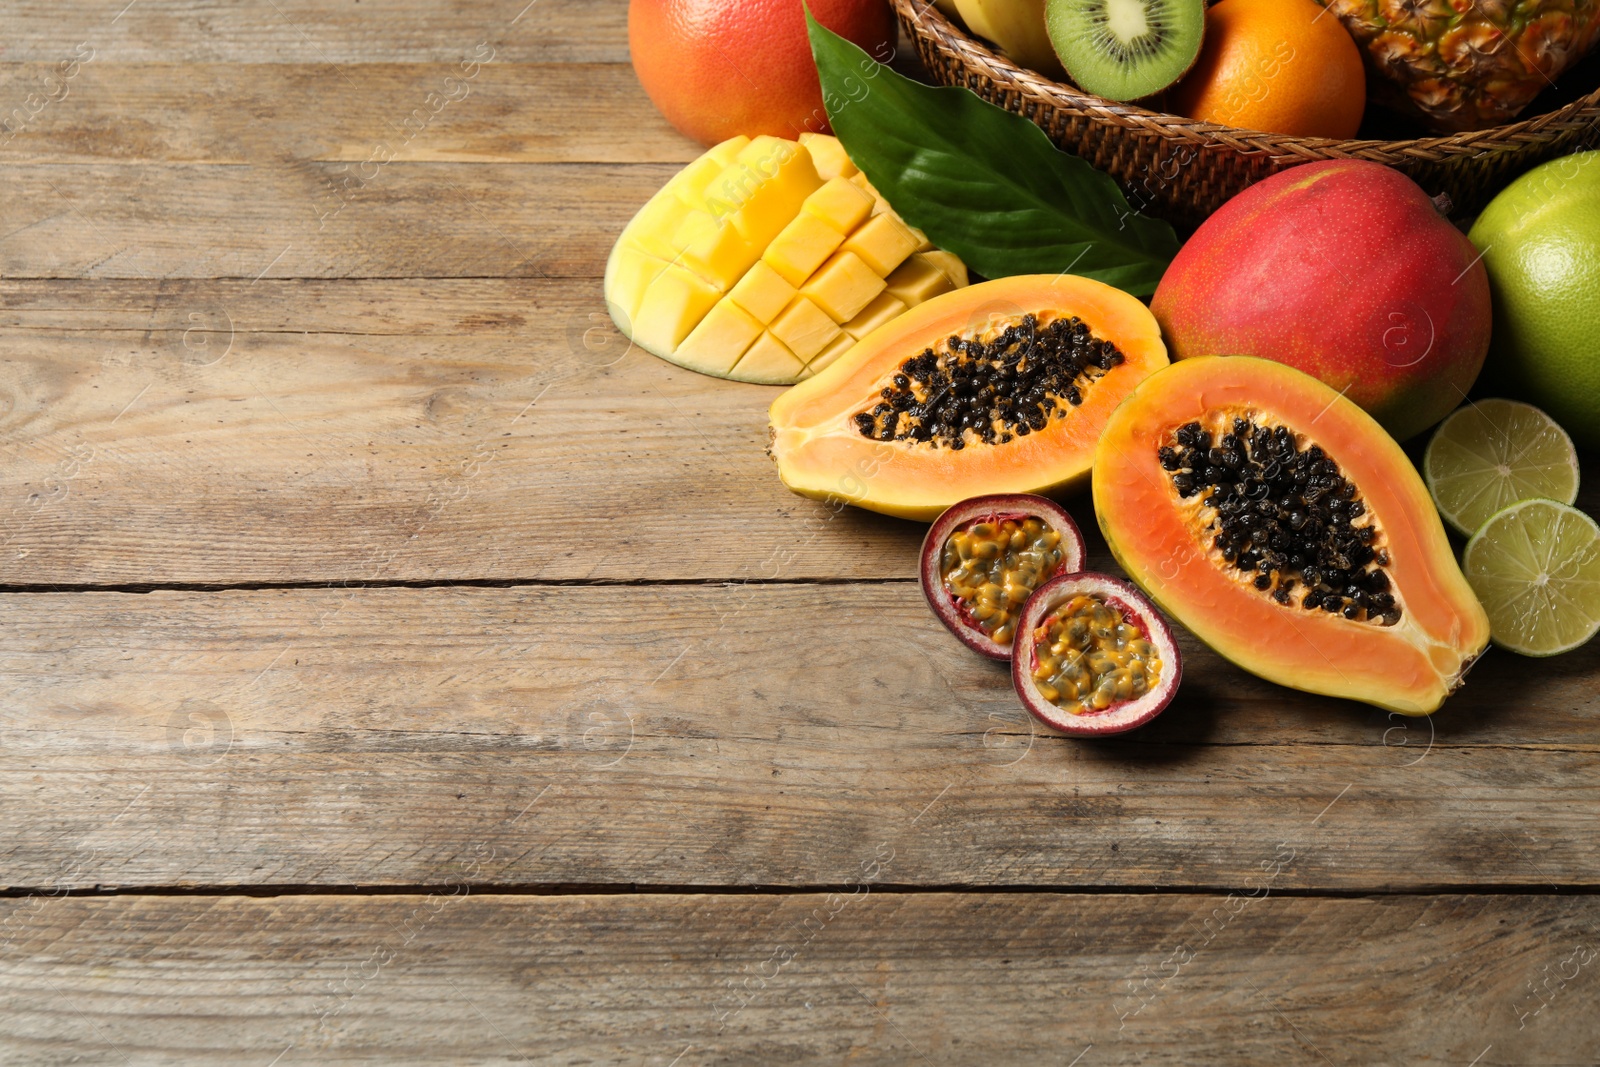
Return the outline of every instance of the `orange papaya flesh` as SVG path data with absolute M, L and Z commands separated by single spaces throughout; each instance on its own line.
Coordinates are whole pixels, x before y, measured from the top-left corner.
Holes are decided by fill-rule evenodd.
M 1158 325 L 1142 301 L 1095 280 L 1067 275 L 1033 275 L 993 280 L 935 297 L 870 332 L 823 371 L 780 396 L 770 407 L 771 448 L 784 484 L 799 494 L 928 522 L 956 502 L 986 493 L 1063 493 L 1086 483 L 1096 441 L 1115 407 L 1140 381 L 1169 362 Z M 967 396 L 968 425 L 948 431 L 952 396 Z
M 1438 709 L 1488 643 L 1489 621 L 1458 567 L 1438 514 L 1420 477 L 1398 445 L 1365 411 L 1315 379 L 1281 363 L 1230 355 L 1182 360 L 1143 381 L 1110 420 L 1096 450 L 1093 478 L 1096 516 L 1116 560 L 1161 607 L 1228 660 L 1270 681 L 1300 690 L 1358 700 L 1410 716 Z M 1239 476 L 1237 495 L 1250 498 L 1271 471 L 1254 464 L 1275 459 L 1232 432 L 1241 425 L 1287 435 L 1293 451 L 1284 452 L 1261 501 L 1231 505 L 1226 519 L 1217 505 L 1235 491 L 1226 467 L 1209 465 L 1188 481 L 1196 436 L 1181 444 L 1179 430 L 1197 424 L 1210 436 L 1198 443 L 1229 464 L 1260 474 Z M 1318 483 L 1282 473 L 1287 468 L 1328 472 L 1326 462 L 1293 458 L 1314 448 L 1337 469 Z M 1243 516 L 1256 507 L 1286 519 L 1266 518 L 1253 536 Z M 1289 542 L 1275 549 L 1258 535 L 1269 528 Z M 1345 504 L 1329 513 L 1330 502 L 1343 496 Z

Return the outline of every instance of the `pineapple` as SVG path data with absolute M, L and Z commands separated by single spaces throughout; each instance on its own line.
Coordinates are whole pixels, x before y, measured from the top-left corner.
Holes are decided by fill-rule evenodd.
M 1509 122 L 1567 68 L 1582 58 L 1600 35 L 1600 0 L 1318 0 L 1337 15 L 1366 52 L 1369 68 L 1383 77 L 1374 94 L 1380 101 L 1410 105 L 1434 127 L 1444 132 L 1481 129 Z

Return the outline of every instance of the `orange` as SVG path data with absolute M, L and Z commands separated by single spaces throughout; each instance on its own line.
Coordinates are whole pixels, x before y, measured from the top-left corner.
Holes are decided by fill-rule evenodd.
M 708 146 L 739 135 L 767 134 L 793 140 L 803 132 L 828 132 L 829 126 L 807 32 L 802 0 L 631 0 L 629 11 L 630 50 L 636 74 L 653 103 L 678 130 Z M 885 62 L 892 58 L 897 24 L 886 0 L 810 0 L 810 10 L 820 23 L 866 50 L 875 59 Z M 863 80 L 862 93 L 872 84 Z
M 1175 113 L 1210 122 L 1264 132 L 1308 137 L 1351 138 L 1358 132 L 1365 104 L 1365 77 L 1360 51 L 1341 23 L 1312 0 L 1222 0 L 1207 10 L 1204 45 L 1193 69 L 1171 90 L 1170 103 Z

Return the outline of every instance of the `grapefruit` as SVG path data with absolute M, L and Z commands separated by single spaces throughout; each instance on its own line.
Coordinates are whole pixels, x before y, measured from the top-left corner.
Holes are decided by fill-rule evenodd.
M 828 132 L 829 126 L 808 36 L 802 0 L 631 0 L 629 10 L 630 51 L 636 74 L 653 103 L 680 132 L 709 146 L 739 135 L 772 135 L 793 140 L 804 132 Z M 810 10 L 819 22 L 886 63 L 892 56 L 897 27 L 887 0 L 810 0 Z
M 1551 414 L 1581 446 L 1600 448 L 1600 152 L 1588 151 L 1553 160 L 1529 171 L 1501 192 L 1481 215 L 1468 236 L 1482 253 L 1493 293 L 1494 325 L 1486 376 L 1497 390 L 1528 400 Z

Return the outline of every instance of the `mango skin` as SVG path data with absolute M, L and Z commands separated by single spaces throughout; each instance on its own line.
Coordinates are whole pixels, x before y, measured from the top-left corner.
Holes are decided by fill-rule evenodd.
M 1151 305 L 1175 360 L 1208 355 L 1249 355 L 1281 362 L 1316 377 L 1367 410 L 1399 441 L 1432 426 L 1465 400 L 1483 365 L 1491 337 L 1491 300 L 1487 274 L 1475 248 L 1438 210 L 1421 188 L 1399 172 L 1372 162 L 1343 160 L 1305 164 L 1267 178 L 1226 203 L 1184 245 L 1159 284 Z
M 639 82 L 659 111 L 682 133 L 709 147 L 733 136 L 767 134 L 793 140 L 803 132 L 828 132 L 829 124 L 805 20 L 806 6 L 820 23 L 885 62 L 892 56 L 898 25 L 887 0 L 754 0 L 629 0 L 629 51 Z

